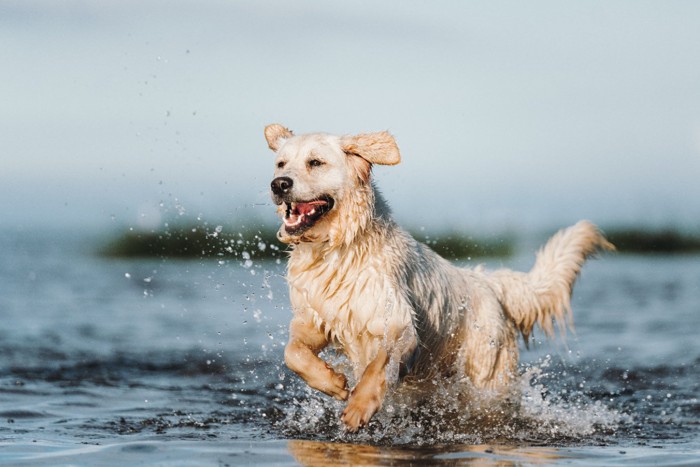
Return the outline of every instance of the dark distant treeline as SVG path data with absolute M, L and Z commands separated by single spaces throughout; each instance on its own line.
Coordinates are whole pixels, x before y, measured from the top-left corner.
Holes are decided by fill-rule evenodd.
M 700 234 L 696 233 L 686 232 L 672 228 L 654 229 L 619 228 L 613 229 L 605 230 L 606 235 L 620 253 L 643 254 L 687 254 L 700 253 Z
M 239 228 L 192 224 L 168 227 L 161 230 L 140 231 L 131 229 L 112 239 L 100 252 L 103 256 L 129 258 L 139 257 L 146 258 L 237 258 L 243 260 L 284 258 L 287 247 L 276 240 L 276 228 L 269 226 Z M 414 237 L 429 246 L 440 255 L 451 260 L 459 260 L 488 257 L 505 258 L 515 253 L 516 239 L 512 233 L 490 237 L 476 237 L 463 232 L 452 231 L 439 233 L 413 232 Z M 700 235 L 687 233 L 672 229 L 651 230 L 627 228 L 623 229 L 606 229 L 605 233 L 620 253 L 641 254 L 671 254 L 700 253 Z M 543 235 L 542 242 L 547 239 Z
M 113 239 L 99 252 L 103 255 L 110 257 L 139 258 L 161 257 L 190 259 L 221 257 L 247 259 L 272 259 L 282 257 L 286 247 L 276 239 L 276 230 L 272 228 L 244 228 L 238 229 L 197 225 L 169 227 L 162 230 L 141 231 L 130 230 Z
M 287 247 L 276 239 L 276 227 L 240 228 L 213 227 L 206 225 L 180 225 L 157 230 L 129 230 L 112 239 L 100 252 L 103 256 L 126 258 L 150 258 L 154 257 L 173 258 L 204 258 L 221 257 L 246 259 L 269 259 L 282 258 Z M 479 257 L 507 257 L 514 253 L 514 240 L 511 235 L 496 239 L 478 238 L 462 233 L 455 232 L 438 235 L 427 235 L 422 232 L 413 236 L 426 244 L 445 258 L 455 260 Z

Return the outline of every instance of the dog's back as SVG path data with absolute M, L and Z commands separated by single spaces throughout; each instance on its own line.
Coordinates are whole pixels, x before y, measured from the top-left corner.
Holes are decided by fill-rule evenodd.
M 420 378 L 431 377 L 436 374 L 464 374 L 478 387 L 497 387 L 505 385 L 516 373 L 518 354 L 516 338 L 519 330 L 527 344 L 534 325 L 538 323 L 547 335 L 553 334 L 553 321 L 557 321 L 562 329 L 570 322 L 570 295 L 575 280 L 586 258 L 600 249 L 614 249 L 593 224 L 583 221 L 555 234 L 539 252 L 534 268 L 528 273 L 504 270 L 487 273 L 480 270 L 457 268 L 424 245 L 417 242 L 401 231 L 390 233 L 401 238 L 405 247 L 382 253 L 394 264 L 398 263 L 396 283 L 404 291 L 413 309 L 414 324 L 419 344 L 410 369 L 413 375 Z

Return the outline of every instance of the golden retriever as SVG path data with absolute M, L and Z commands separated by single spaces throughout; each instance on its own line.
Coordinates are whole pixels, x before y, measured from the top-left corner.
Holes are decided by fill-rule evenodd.
M 584 220 L 555 234 L 538 254 L 532 271 L 525 273 L 503 270 L 489 272 L 455 267 L 401 229 L 393 220 L 387 205 L 371 181 L 372 164 L 394 165 L 400 162 L 400 152 L 393 137 L 387 132 L 340 136 L 321 133 L 295 135 L 280 124 L 271 124 L 264 131 L 268 145 L 276 154 L 271 194 L 283 222 L 277 234 L 280 241 L 292 245 L 287 269 L 293 315 L 285 357 L 286 365 L 305 380 L 309 386 L 348 403 L 340 418 L 350 432 L 365 426 L 381 406 L 388 388 L 399 383 L 404 375 L 420 377 L 463 375 L 477 388 L 504 389 L 517 374 L 518 331 L 526 341 L 535 323 L 551 336 L 554 318 L 561 324 L 570 320 L 570 297 L 573 284 L 586 258 L 600 249 L 614 249 L 594 225 Z M 319 358 L 319 353 L 331 343 L 338 347 L 350 360 L 357 385 L 350 391 L 346 377 Z

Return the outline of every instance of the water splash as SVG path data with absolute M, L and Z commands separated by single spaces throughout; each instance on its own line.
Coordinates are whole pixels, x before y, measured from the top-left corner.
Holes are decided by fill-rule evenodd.
M 562 445 L 590 442 L 597 434 L 602 438 L 610 435 L 627 416 L 582 393 L 573 395 L 564 387 L 546 387 L 542 382 L 550 363 L 547 358 L 537 365 L 526 368 L 507 394 L 494 394 L 475 389 L 467 379 L 449 378 L 431 381 L 402 383 L 394 392 L 388 394 L 382 409 L 365 428 L 357 433 L 348 433 L 339 420 L 345 404 L 326 397 L 299 382 L 291 405 L 277 425 L 284 435 L 293 438 L 308 438 L 311 433 L 314 439 L 380 445 L 429 446 L 451 444 L 515 443 Z
M 549 360 L 547 356 L 544 361 L 537 366 L 532 366 L 524 372 L 519 381 L 521 399 L 519 415 L 525 420 L 531 420 L 538 436 L 555 440 L 560 439 L 576 440 L 598 434 L 607 433 L 614 433 L 618 426 L 629 417 L 605 405 L 602 401 L 593 399 L 581 391 L 572 391 L 560 386 L 553 388 L 548 387 L 541 381 L 549 364 Z M 560 370 L 562 376 L 566 376 L 566 370 Z

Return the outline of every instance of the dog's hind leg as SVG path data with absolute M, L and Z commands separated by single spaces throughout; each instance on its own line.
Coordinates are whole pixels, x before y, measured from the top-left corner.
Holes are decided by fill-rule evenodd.
M 347 400 L 349 393 L 347 389 L 347 381 L 345 376 L 337 372 L 325 362 L 317 356 L 328 344 L 328 339 L 322 332 L 315 327 L 310 317 L 296 314 L 290 324 L 290 338 L 285 350 L 285 362 L 287 366 L 305 380 L 309 386 L 339 400 Z
M 476 388 L 485 389 L 498 389 L 507 387 L 517 374 L 518 350 L 511 342 L 498 344 L 488 343 L 488 348 L 470 356 L 464 366 L 465 374 Z
M 518 352 L 515 327 L 511 323 L 507 322 L 499 303 L 494 299 L 482 296 L 481 300 L 475 304 L 474 312 L 466 317 L 464 335 L 459 353 L 458 364 L 464 369 L 464 373 L 477 388 L 490 389 L 505 387 L 517 373 Z

